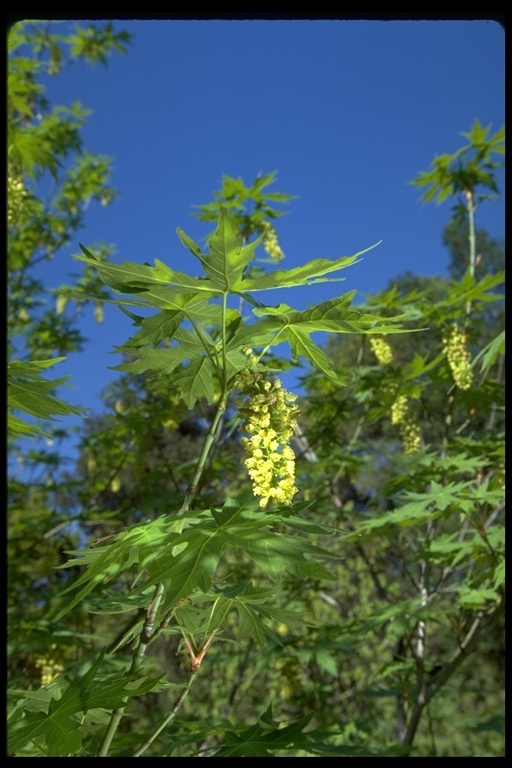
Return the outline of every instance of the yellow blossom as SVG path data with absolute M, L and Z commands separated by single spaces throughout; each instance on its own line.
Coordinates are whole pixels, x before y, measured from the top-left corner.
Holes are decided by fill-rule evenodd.
M 22 224 L 25 206 L 28 196 L 21 173 L 12 167 L 9 170 L 7 180 L 7 220 L 8 226 L 17 226 Z
M 279 262 L 284 258 L 284 254 L 279 245 L 277 233 L 274 227 L 270 223 L 266 222 L 264 223 L 263 242 L 263 246 L 268 255 L 275 261 Z
M 391 407 L 391 424 L 400 424 L 404 419 L 407 414 L 408 408 L 408 399 L 406 395 L 399 395 Z
M 241 440 L 246 455 L 245 464 L 253 484 L 253 494 L 260 497 L 260 507 L 265 508 L 270 500 L 289 505 L 297 490 L 294 483 L 295 475 L 295 455 L 288 443 L 295 430 L 298 411 L 292 404 L 296 397 L 283 389 L 280 380 L 269 381 L 263 378 L 262 374 L 246 369 L 238 376 L 238 385 L 242 392 L 237 402 L 240 414 L 244 420 L 244 430 L 252 436 Z
M 443 350 L 452 373 L 453 378 L 457 386 L 461 389 L 466 390 L 470 388 L 473 380 L 473 372 L 469 369 L 470 355 L 467 345 L 467 339 L 465 331 L 461 329 L 455 324 L 450 329 L 443 337 Z
M 390 364 L 393 360 L 393 352 L 388 342 L 380 336 L 374 336 L 369 339 L 370 345 L 378 361 L 382 364 Z
M 411 418 L 407 418 L 400 426 L 400 433 L 403 445 L 404 455 L 412 455 L 418 452 L 421 447 L 421 432 L 419 427 Z
M 36 658 L 35 663 L 38 668 L 39 668 L 41 677 L 41 685 L 44 686 L 49 684 L 56 676 L 64 671 L 64 667 L 55 658 L 41 656 Z M 52 649 L 56 648 L 56 644 L 52 644 Z
M 397 397 L 391 408 L 391 423 L 398 426 L 403 445 L 404 455 L 412 455 L 421 449 L 421 432 L 419 427 L 409 413 L 408 397 L 403 394 Z

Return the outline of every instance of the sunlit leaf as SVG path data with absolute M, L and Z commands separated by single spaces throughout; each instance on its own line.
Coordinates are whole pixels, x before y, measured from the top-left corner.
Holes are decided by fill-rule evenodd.
M 75 715 L 97 708 L 109 710 L 123 705 L 126 698 L 130 696 L 138 696 L 152 689 L 162 676 L 151 680 L 142 680 L 133 685 L 136 675 L 127 675 L 109 680 L 98 678 L 98 674 L 105 652 L 101 652 L 97 660 L 79 681 L 70 681 L 65 693 L 57 700 L 52 698 L 47 712 L 26 712 L 24 719 L 18 722 L 19 727 L 14 728 L 8 744 L 9 753 L 13 754 L 25 743 L 41 735 L 45 736 L 49 757 L 73 756 L 78 751 L 85 734 L 80 721 Z

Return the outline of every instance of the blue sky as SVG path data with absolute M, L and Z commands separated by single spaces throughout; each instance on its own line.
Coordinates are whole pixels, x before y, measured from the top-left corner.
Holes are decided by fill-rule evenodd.
M 441 242 L 442 229 L 450 217 L 450 204 L 423 206 L 419 190 L 408 183 L 439 154 L 454 152 L 466 142 L 459 133 L 470 130 L 475 118 L 496 132 L 504 123 L 505 30 L 495 21 L 250 20 L 246 21 L 118 20 L 114 26 L 134 34 L 127 56 L 113 55 L 107 69 L 76 63 L 45 83 L 51 104 L 68 104 L 77 100 L 93 111 L 83 132 L 85 149 L 114 158 L 112 182 L 120 196 L 110 207 L 91 205 L 76 242 L 44 266 L 44 280 L 50 288 L 66 281 L 78 269 L 70 254 L 78 252 L 78 240 L 88 246 L 98 240 L 116 245 L 115 261 L 164 261 L 174 268 L 194 272 L 197 263 L 176 237 L 177 226 L 199 242 L 212 228 L 191 217 L 194 205 L 210 202 L 224 174 L 241 178 L 250 185 L 258 173 L 277 172 L 277 183 L 270 189 L 296 195 L 277 226 L 287 268 L 317 257 L 334 258 L 355 253 L 381 241 L 360 263 L 344 271 L 345 282 L 314 286 L 274 297 L 300 308 L 354 289 L 361 295 L 375 293 L 406 270 L 425 275 L 446 275 L 448 255 Z M 85 351 L 53 369 L 55 375 L 73 374 L 72 387 L 64 396 L 75 404 L 97 408 L 100 389 L 117 375 L 107 369 L 121 360 L 110 351 L 134 332 L 128 319 L 115 307 L 108 306 L 101 327 L 87 311 L 80 324 L 88 340 Z M 498 239 L 504 236 L 504 199 L 477 210 L 477 225 Z

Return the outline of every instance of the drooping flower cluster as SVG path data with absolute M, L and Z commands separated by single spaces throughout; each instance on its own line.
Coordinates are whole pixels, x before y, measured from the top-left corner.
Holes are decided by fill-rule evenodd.
M 275 261 L 278 262 L 284 258 L 284 254 L 278 243 L 278 238 L 276 230 L 269 222 L 264 222 L 263 242 L 263 246 L 268 255 Z
M 298 410 L 293 404 L 297 397 L 286 391 L 278 379 L 269 381 L 260 373 L 246 369 L 238 375 L 237 385 L 242 392 L 236 402 L 239 412 L 244 421 L 243 429 L 251 436 L 241 439 L 246 455 L 245 464 L 253 484 L 253 494 L 260 497 L 260 506 L 265 508 L 270 500 L 287 505 L 291 504 L 293 497 L 298 490 L 295 486 L 295 453 L 288 443 L 295 432 Z
M 469 369 L 470 355 L 467 345 L 467 339 L 465 331 L 455 324 L 450 329 L 443 337 L 443 351 L 446 356 L 454 381 L 460 389 L 466 390 L 470 388 L 473 380 L 473 372 Z
M 391 423 L 397 425 L 403 422 L 407 416 L 408 412 L 408 399 L 406 395 L 403 394 L 398 396 L 391 406 Z
M 372 350 L 380 363 L 385 365 L 390 364 L 393 360 L 393 352 L 388 342 L 380 336 L 371 336 L 369 342 Z
M 48 685 L 56 676 L 64 671 L 62 664 L 52 657 L 37 656 L 35 660 L 35 664 L 40 669 L 41 683 L 42 686 Z M 57 646 L 53 643 L 50 649 L 54 650 Z
M 391 410 L 391 424 L 398 425 L 403 445 L 403 450 L 405 455 L 412 455 L 421 449 L 421 432 L 418 425 L 411 416 L 409 412 L 408 399 L 406 395 L 403 394 L 398 396 L 392 405 Z
M 23 215 L 27 195 L 22 176 L 14 171 L 9 170 L 7 189 L 7 220 L 8 226 L 16 226 L 21 222 Z
M 421 448 L 421 432 L 417 423 L 411 418 L 407 418 L 400 426 L 400 433 L 403 445 L 403 450 L 405 455 L 412 455 L 418 452 Z

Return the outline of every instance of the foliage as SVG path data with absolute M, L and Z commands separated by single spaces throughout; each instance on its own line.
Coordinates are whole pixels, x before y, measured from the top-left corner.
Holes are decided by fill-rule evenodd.
M 65 312 L 66 290 L 64 286 L 56 294 L 57 312 L 53 301 L 49 304 L 46 287 L 38 274 L 38 265 L 53 258 L 73 237 L 82 224 L 85 212 L 92 200 L 107 206 L 115 197 L 115 190 L 109 185 L 110 159 L 86 151 L 82 146 L 81 132 L 89 112 L 76 102 L 69 107 L 60 106 L 50 107 L 41 80 L 46 76 L 56 76 L 63 67 L 82 60 L 92 63 L 100 60 L 105 66 L 111 49 L 124 53 L 130 36 L 125 32 L 115 32 L 110 21 L 102 26 L 75 27 L 64 34 L 53 34 L 49 24 L 22 22 L 11 28 L 8 41 L 9 60 L 7 98 L 7 152 L 8 286 L 8 324 L 12 350 L 12 372 L 16 374 L 20 365 L 28 375 L 27 365 L 46 367 L 63 359 L 65 354 L 82 349 L 83 340 L 76 328 L 73 315 Z M 80 282 L 94 299 L 99 320 L 99 300 L 106 297 L 93 273 L 85 273 Z M 19 401 L 19 380 L 11 385 L 18 392 L 11 405 L 32 413 L 33 393 Z M 77 411 L 53 401 L 54 413 L 66 414 Z M 39 392 L 46 392 L 62 383 L 62 378 L 49 387 L 40 379 Z M 52 192 L 43 191 L 42 182 L 50 180 Z M 109 249 L 102 245 L 101 251 L 105 256 Z
M 276 172 L 264 175 L 258 175 L 254 182 L 251 186 L 247 186 L 241 178 L 237 179 L 224 175 L 221 190 L 213 192 L 213 202 L 197 206 L 196 217 L 203 221 L 216 222 L 221 212 L 228 211 L 231 219 L 243 238 L 248 240 L 253 236 L 262 235 L 267 253 L 270 258 L 279 261 L 285 257 L 277 241 L 277 234 L 272 224 L 273 220 L 283 215 L 284 211 L 276 207 L 292 200 L 293 196 L 277 192 L 269 192 L 265 189 L 276 181 Z
M 465 198 L 469 196 L 481 201 L 488 199 L 489 193 L 499 194 L 496 178 L 496 171 L 504 165 L 500 158 L 505 155 L 505 130 L 502 126 L 494 135 L 489 136 L 491 126 L 484 128 L 476 118 L 470 131 L 461 133 L 469 142 L 451 155 L 445 154 L 434 157 L 430 170 L 421 172 L 411 183 L 419 187 L 426 187 L 423 197 L 424 202 L 436 201 L 441 203 L 448 198 L 461 195 Z M 465 205 L 458 204 L 454 209 L 456 213 L 464 215 Z M 485 192 L 476 191 L 477 187 L 484 187 Z
M 449 266 L 449 275 L 455 279 L 461 279 L 467 269 L 468 234 L 467 221 L 459 218 L 452 218 L 444 228 L 442 236 L 443 243 L 449 250 L 450 261 Z M 485 230 L 475 229 L 476 271 L 477 277 L 482 277 L 486 274 L 492 274 L 504 270 L 505 266 L 504 251 L 504 240 L 498 241 L 489 237 Z
M 110 160 L 85 150 L 81 134 L 89 113 L 80 103 L 52 106 L 47 98 L 45 85 L 65 67 L 100 61 L 105 65 L 111 51 L 125 52 L 129 37 L 125 32 L 116 32 L 111 23 L 81 27 L 64 23 L 54 26 L 49 23 L 23 22 L 13 26 L 8 35 L 7 128 L 7 202 L 8 246 L 7 321 L 9 341 L 8 377 L 9 519 L 8 559 L 10 647 L 9 674 L 23 687 L 37 687 L 49 669 L 60 668 L 65 647 L 80 644 L 83 616 L 79 618 L 73 632 L 50 625 L 45 612 L 64 579 L 53 569 L 65 559 L 64 550 L 78 546 L 80 535 L 74 524 L 75 508 L 57 501 L 70 496 L 68 479 L 62 476 L 68 461 L 70 427 L 56 419 L 84 412 L 58 395 L 69 377 L 46 378 L 45 372 L 82 348 L 84 341 L 76 323 L 85 301 L 68 302 L 68 286 L 60 286 L 53 295 L 44 276 L 44 266 L 73 243 L 91 203 L 109 204 L 117 194 L 110 184 Z M 85 272 L 76 282 L 93 297 L 94 314 L 100 322 L 105 291 L 95 273 Z M 97 250 L 106 256 L 110 248 L 100 243 Z M 60 659 L 56 659 L 57 637 Z
M 82 409 L 72 407 L 60 400 L 47 394 L 51 390 L 68 379 L 70 377 L 64 377 L 56 381 L 46 381 L 41 376 L 41 370 L 51 366 L 60 361 L 58 358 L 53 360 L 42 360 L 31 362 L 24 362 L 16 360 L 8 364 L 8 407 L 24 411 L 34 417 L 51 420 L 53 414 L 81 413 Z M 8 429 L 14 434 L 32 435 L 36 434 L 45 435 L 43 431 L 34 425 L 28 425 L 9 411 L 8 422 Z
M 226 176 L 211 205 L 199 206 L 199 218 L 216 225 L 203 248 L 178 228 L 178 239 L 191 256 L 192 271 L 178 271 L 161 262 L 113 264 L 92 246 L 80 246 L 87 280 L 61 290 L 66 301 L 112 301 L 133 320 L 134 333 L 120 348 L 119 378 L 106 394 L 107 412 L 88 421 L 77 466 L 52 485 L 12 482 L 14 572 L 25 530 L 21 518 L 51 527 L 39 602 L 29 599 L 34 580 L 27 568 L 12 576 L 9 753 L 18 756 L 401 756 L 501 754 L 504 575 L 504 391 L 504 333 L 500 327 L 503 275 L 498 269 L 477 274 L 470 244 L 466 271 L 455 281 L 408 276 L 357 306 L 353 291 L 298 311 L 280 299 L 287 288 L 336 281 L 335 274 L 355 263 L 362 253 L 330 259 L 317 258 L 292 269 L 274 268 L 284 259 L 273 223 L 290 197 L 265 190 L 275 180 L 272 174 L 257 178 L 252 186 Z M 490 154 L 501 143 L 475 124 L 468 135 L 477 160 L 465 149 L 455 155 L 456 173 L 492 189 L 495 185 Z M 48 355 L 13 366 L 14 376 L 30 383 L 30 396 L 14 403 L 24 407 L 42 394 L 38 414 L 44 418 L 61 411 L 38 375 L 53 361 Z M 280 386 L 280 376 L 299 361 L 307 370 L 298 404 Z M 438 164 L 428 178 L 437 190 L 457 195 L 459 187 L 445 186 L 447 167 Z M 474 204 L 465 207 L 467 229 L 474 234 Z M 279 469 L 293 463 L 294 492 Z M 66 538 L 52 535 L 58 519 L 67 528 Z M 82 51 L 104 60 L 85 38 Z M 316 342 L 319 331 L 331 339 L 324 348 Z M 279 290 L 278 305 L 266 303 L 273 290 Z M 15 666 L 24 638 L 27 655 Z M 265 248 L 269 270 L 257 255 Z M 274 351 L 286 345 L 286 360 Z M 472 653 L 480 664 L 466 664 Z

